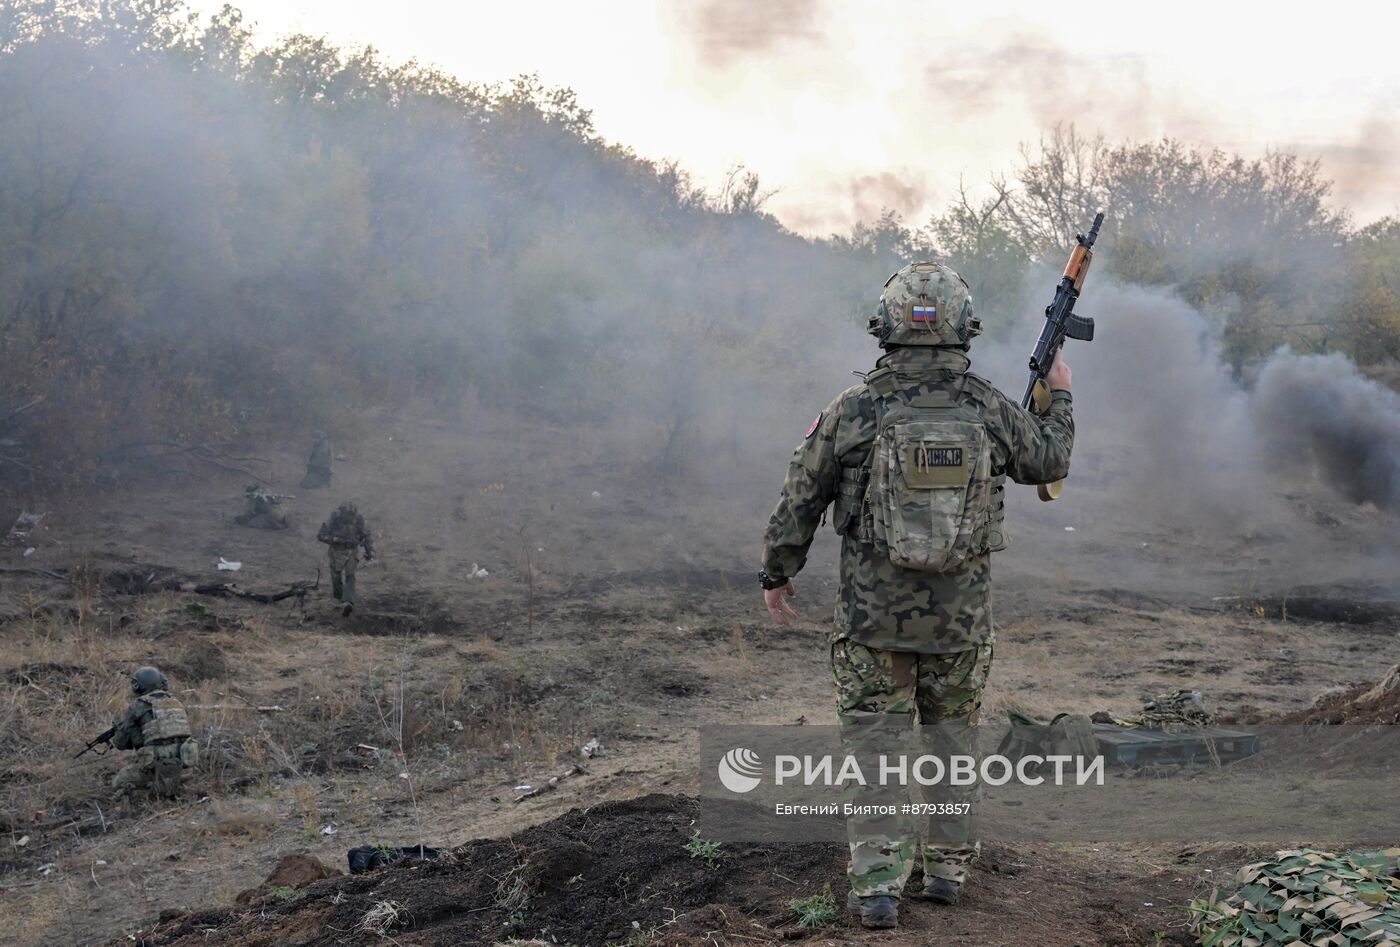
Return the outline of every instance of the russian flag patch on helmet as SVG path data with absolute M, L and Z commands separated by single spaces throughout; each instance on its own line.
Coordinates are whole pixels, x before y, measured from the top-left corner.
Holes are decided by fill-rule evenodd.
M 911 306 L 911 318 L 912 322 L 932 323 L 937 321 L 937 311 L 935 306 L 929 305 L 916 305 Z

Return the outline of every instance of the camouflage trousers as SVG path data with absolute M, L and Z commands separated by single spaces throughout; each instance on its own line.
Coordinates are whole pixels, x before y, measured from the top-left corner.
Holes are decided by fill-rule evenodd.
M 132 761 L 118 771 L 113 780 L 113 793 L 119 799 L 143 790 L 149 790 L 159 796 L 173 796 L 178 792 L 183 774 L 183 767 L 180 754 L 180 742 L 167 744 L 141 747 L 135 750 Z
M 944 654 L 923 654 L 872 649 L 842 637 L 833 642 L 831 656 L 843 745 L 869 773 L 878 754 L 909 746 L 915 724 L 940 727 L 924 733 L 939 741 L 938 753 L 972 753 L 973 729 L 992 661 L 993 640 L 963 651 Z M 857 896 L 900 895 L 913 869 L 918 847 L 925 875 L 961 883 L 980 850 L 970 808 L 967 815 L 924 817 L 909 815 L 852 815 L 846 820 L 850 855 L 847 875 Z M 976 803 L 976 790 L 943 786 L 925 790 L 920 798 L 891 799 L 891 790 L 855 786 L 847 795 L 847 801 L 880 805 L 895 801 Z
M 329 545 L 329 564 L 334 598 L 347 604 L 353 604 L 355 596 L 355 579 L 358 560 L 358 548 L 354 546 L 338 545 Z

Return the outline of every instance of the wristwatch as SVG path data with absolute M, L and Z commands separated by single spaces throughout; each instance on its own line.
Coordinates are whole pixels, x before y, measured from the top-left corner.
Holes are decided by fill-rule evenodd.
M 781 577 L 776 578 L 771 576 L 764 570 L 759 571 L 759 580 L 762 587 L 765 591 L 775 590 L 788 585 L 789 579 Z

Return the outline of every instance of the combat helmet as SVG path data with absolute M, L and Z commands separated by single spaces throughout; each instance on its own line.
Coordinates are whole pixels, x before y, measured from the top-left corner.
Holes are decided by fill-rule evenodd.
M 337 515 L 348 516 L 353 516 L 358 513 L 357 503 L 353 500 L 345 500 L 339 506 L 336 511 Z
M 135 695 L 140 696 L 156 690 L 165 690 L 168 686 L 168 682 L 164 675 L 156 668 L 151 666 L 143 666 L 131 675 L 131 689 Z
M 875 314 L 869 319 L 868 332 L 877 338 L 882 348 L 901 346 L 967 346 L 981 331 L 981 321 L 974 317 L 971 293 L 966 281 L 950 267 L 938 262 L 922 261 L 909 264 L 894 273 L 886 283 Z

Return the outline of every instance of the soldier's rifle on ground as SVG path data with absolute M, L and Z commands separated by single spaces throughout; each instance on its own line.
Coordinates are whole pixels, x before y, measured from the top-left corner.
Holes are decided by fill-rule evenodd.
M 191 590 L 196 594 L 216 596 L 231 596 L 243 598 L 263 604 L 271 604 L 295 597 L 298 607 L 304 607 L 304 600 L 307 593 L 319 589 L 321 571 L 318 567 L 315 580 L 299 580 L 283 590 L 275 593 L 259 593 L 247 591 L 239 588 L 234 583 L 218 583 L 197 585 Z
M 83 750 L 79 751 L 74 758 L 79 758 L 91 751 L 96 755 L 104 755 L 108 750 L 96 750 L 97 747 L 105 744 L 109 747 L 118 727 L 114 726 L 101 733 L 91 741 L 87 743 Z
M 1056 289 L 1053 301 L 1045 310 L 1046 321 L 1029 362 L 1030 378 L 1021 406 L 1042 414 L 1050 405 L 1051 393 L 1045 381 L 1056 355 L 1066 340 L 1092 341 L 1094 337 L 1094 320 L 1074 314 L 1074 307 L 1079 296 L 1092 259 L 1092 250 L 1104 217 L 1103 212 L 1098 212 L 1087 235 L 1076 234 L 1077 243 Z M 1063 480 L 1038 486 L 1040 500 L 1049 501 L 1059 498 L 1063 487 Z

